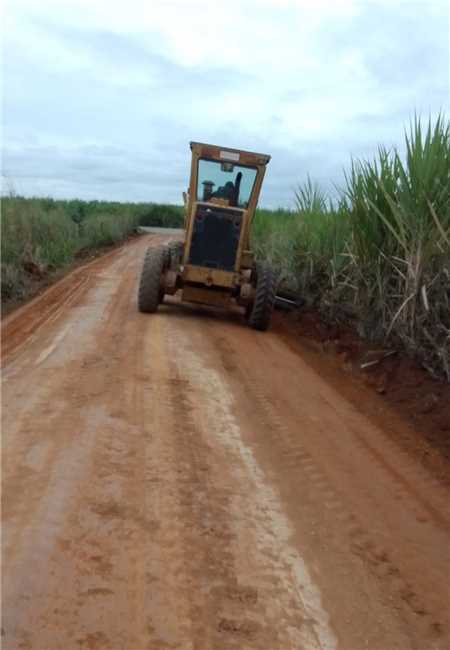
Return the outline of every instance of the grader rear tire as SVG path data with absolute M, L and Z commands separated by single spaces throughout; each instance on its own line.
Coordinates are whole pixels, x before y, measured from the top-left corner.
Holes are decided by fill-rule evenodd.
M 161 286 L 161 278 L 164 268 L 166 255 L 163 248 L 148 248 L 145 256 L 139 284 L 138 295 L 138 307 L 141 312 L 148 313 L 154 313 L 157 309 L 164 295 L 164 290 Z
M 251 327 L 258 330 L 263 331 L 267 330 L 269 326 L 275 302 L 276 288 L 276 283 L 275 276 L 271 268 L 268 264 L 260 264 L 257 268 L 256 288 L 253 306 L 250 313 L 248 322 Z

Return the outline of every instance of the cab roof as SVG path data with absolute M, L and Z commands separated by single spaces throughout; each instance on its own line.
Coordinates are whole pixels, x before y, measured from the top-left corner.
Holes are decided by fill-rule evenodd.
M 267 165 L 271 158 L 270 155 L 264 154 L 238 149 L 216 145 L 191 141 L 190 146 L 191 150 L 201 157 L 203 156 L 208 158 L 226 162 L 226 161 L 254 165 Z

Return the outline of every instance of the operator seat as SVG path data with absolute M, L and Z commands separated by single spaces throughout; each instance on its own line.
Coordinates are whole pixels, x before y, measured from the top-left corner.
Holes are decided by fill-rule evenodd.
M 224 186 L 220 186 L 211 196 L 215 198 L 219 198 L 228 200 L 231 204 L 235 195 L 235 187 L 233 181 L 228 181 Z

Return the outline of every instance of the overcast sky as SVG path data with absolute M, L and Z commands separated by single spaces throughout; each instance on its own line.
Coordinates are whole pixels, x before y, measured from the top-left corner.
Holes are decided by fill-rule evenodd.
M 3 175 L 19 194 L 74 198 L 179 202 L 188 181 L 190 139 L 272 154 L 260 204 L 270 207 L 291 206 L 294 187 L 309 175 L 327 188 L 342 181 L 342 169 L 355 157 L 372 156 L 379 142 L 389 146 L 402 143 L 404 129 L 415 111 L 427 117 L 449 108 L 449 0 L 226 0 L 106 0 L 6 0 L 3 11 Z

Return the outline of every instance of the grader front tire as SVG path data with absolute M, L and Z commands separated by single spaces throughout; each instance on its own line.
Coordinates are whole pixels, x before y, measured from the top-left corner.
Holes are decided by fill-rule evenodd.
M 154 313 L 157 309 L 164 295 L 164 290 L 161 286 L 161 278 L 165 264 L 165 251 L 161 248 L 148 248 L 145 256 L 139 284 L 138 295 L 138 307 L 141 312 L 148 313 Z
M 249 325 L 253 328 L 262 331 L 267 330 L 270 324 L 272 314 L 275 302 L 276 288 L 276 283 L 275 276 L 271 268 L 268 264 L 260 264 L 257 269 L 256 288 L 254 302 L 249 317 Z

